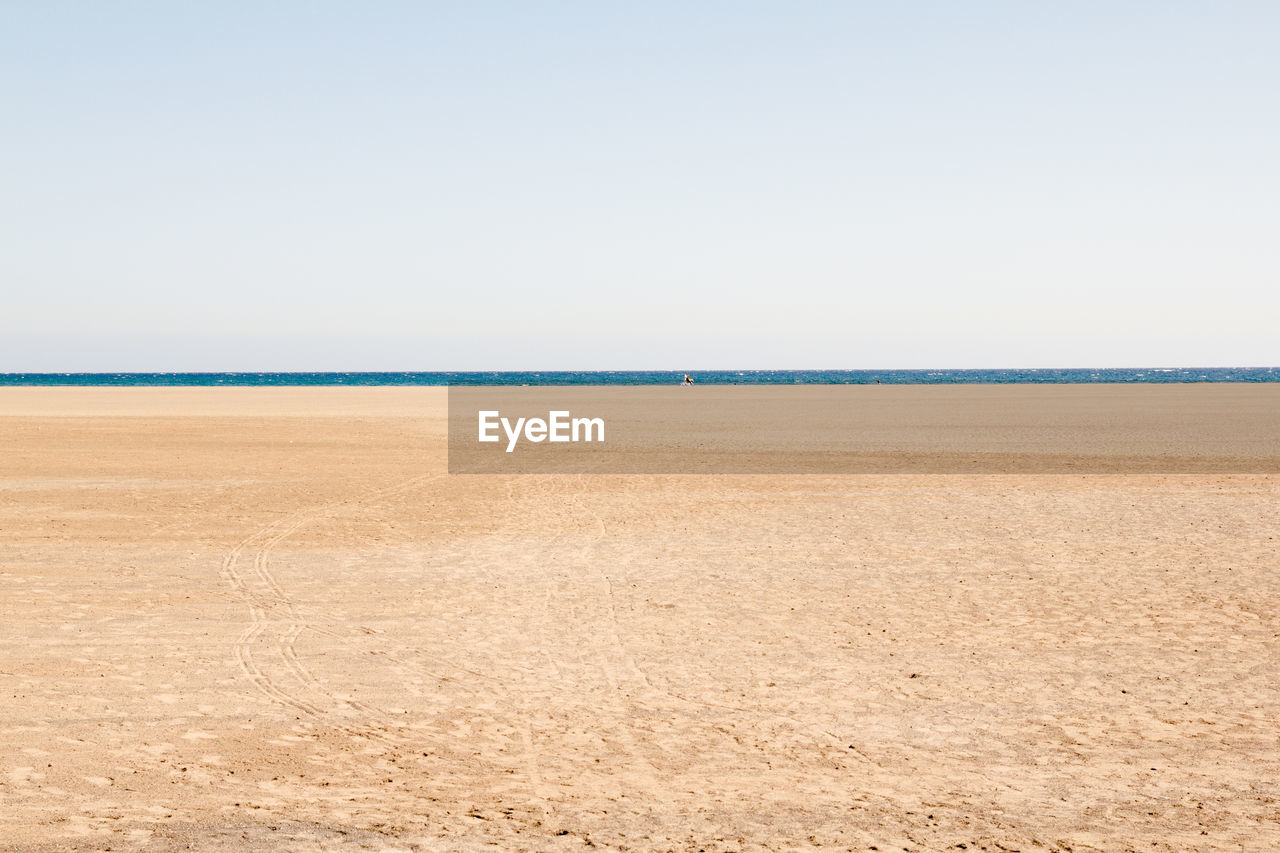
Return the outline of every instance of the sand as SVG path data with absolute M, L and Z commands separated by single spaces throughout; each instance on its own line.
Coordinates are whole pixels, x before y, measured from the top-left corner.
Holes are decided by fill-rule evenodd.
M 1275 474 L 723 476 L 447 476 L 443 389 L 0 389 L 0 849 L 773 850 L 1280 850 L 1280 504 Z

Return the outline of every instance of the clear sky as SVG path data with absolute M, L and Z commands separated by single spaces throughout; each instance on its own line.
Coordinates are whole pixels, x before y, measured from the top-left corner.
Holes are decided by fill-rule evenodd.
M 11 0 L 0 16 L 0 371 L 1002 367 L 1278 365 L 1280 355 L 1280 4 L 1228 2 L 510 2 L 78 2 Z

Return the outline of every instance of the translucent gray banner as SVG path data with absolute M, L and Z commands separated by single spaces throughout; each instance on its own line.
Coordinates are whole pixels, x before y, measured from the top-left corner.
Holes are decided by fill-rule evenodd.
M 1280 473 L 1280 384 L 1268 384 L 852 386 L 494 387 L 454 386 L 449 389 L 449 472 L 457 474 L 586 473 L 644 474 L 1089 473 Z

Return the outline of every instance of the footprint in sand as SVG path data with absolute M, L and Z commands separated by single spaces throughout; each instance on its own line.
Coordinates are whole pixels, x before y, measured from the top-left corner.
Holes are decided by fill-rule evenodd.
M 36 772 L 34 767 L 26 766 L 12 768 L 6 775 L 9 783 L 15 786 L 31 786 L 36 782 L 44 778 L 42 774 Z

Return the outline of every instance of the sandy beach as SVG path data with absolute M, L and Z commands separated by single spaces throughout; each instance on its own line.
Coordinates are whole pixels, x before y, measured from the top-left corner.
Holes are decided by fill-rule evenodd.
M 0 850 L 498 850 L 1259 851 L 1280 849 L 1280 482 L 1274 474 L 571 475 L 449 476 L 444 388 L 131 389 L 0 388 Z

